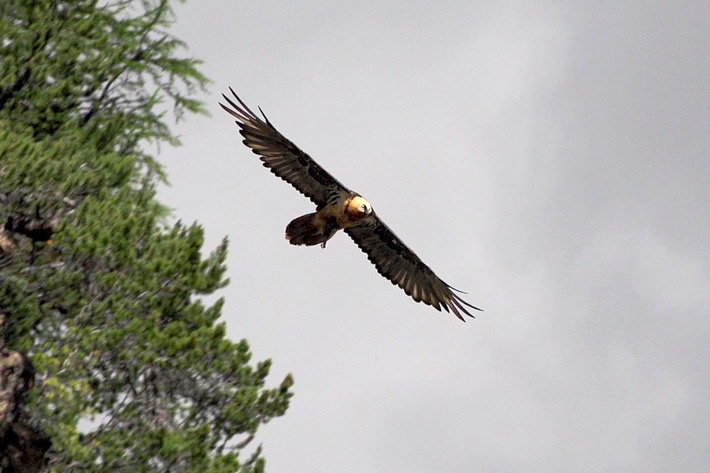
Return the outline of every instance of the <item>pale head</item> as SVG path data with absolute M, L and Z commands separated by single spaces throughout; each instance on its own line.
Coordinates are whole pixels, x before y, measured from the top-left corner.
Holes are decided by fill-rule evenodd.
M 371 204 L 364 198 L 358 195 L 357 195 L 348 200 L 345 211 L 346 213 L 351 219 L 356 221 L 366 217 L 372 213 L 373 211 Z

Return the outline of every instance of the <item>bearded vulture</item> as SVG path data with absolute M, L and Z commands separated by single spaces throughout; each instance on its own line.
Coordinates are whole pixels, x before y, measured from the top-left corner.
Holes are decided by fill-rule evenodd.
M 320 244 L 324 249 L 327 241 L 342 228 L 365 254 L 380 274 L 401 288 L 417 302 L 423 302 L 439 310 L 450 311 L 463 321 L 463 314 L 473 317 L 467 308 L 482 310 L 463 300 L 456 292 L 460 292 L 441 280 L 413 251 L 409 249 L 377 215 L 369 202 L 360 195 L 348 189 L 276 129 L 260 109 L 263 119 L 253 112 L 230 88 L 236 102 L 223 94 L 224 99 L 228 105 L 220 103 L 221 107 L 234 118 L 244 139 L 243 143 L 259 156 L 264 165 L 274 174 L 289 183 L 316 205 L 316 211 L 299 217 L 288 224 L 285 235 L 290 244 L 310 246 Z

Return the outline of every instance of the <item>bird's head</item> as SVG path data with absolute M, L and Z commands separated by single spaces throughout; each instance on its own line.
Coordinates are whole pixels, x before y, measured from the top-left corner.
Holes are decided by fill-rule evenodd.
M 346 208 L 346 212 L 350 218 L 357 221 L 370 215 L 373 211 L 371 204 L 367 200 L 360 196 L 356 195 L 350 199 L 347 203 Z

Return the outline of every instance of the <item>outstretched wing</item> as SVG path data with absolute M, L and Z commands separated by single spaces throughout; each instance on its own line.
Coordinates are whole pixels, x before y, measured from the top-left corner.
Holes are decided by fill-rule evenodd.
M 440 311 L 442 309 L 453 312 L 459 319 L 464 320 L 462 314 L 474 317 L 467 308 L 482 310 L 464 301 L 456 292 L 462 292 L 453 288 L 440 279 L 427 265 L 394 234 L 390 228 L 375 215 L 363 220 L 360 224 L 344 229 L 361 250 L 365 252 L 380 274 L 401 288 L 416 301 L 430 305 Z
M 326 171 L 310 157 L 284 136 L 273 126 L 262 112 L 263 119 L 256 115 L 229 87 L 238 104 L 223 94 L 224 98 L 229 106 L 219 103 L 223 109 L 235 118 L 241 134 L 244 138 L 243 143 L 251 149 L 275 175 L 289 183 L 319 207 L 325 206 L 330 198 L 343 192 L 349 193 L 349 190 Z

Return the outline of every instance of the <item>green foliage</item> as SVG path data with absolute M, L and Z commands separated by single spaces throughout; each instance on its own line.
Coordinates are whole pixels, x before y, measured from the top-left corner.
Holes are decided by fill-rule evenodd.
M 202 112 L 201 104 L 189 97 L 208 82 L 197 70 L 198 61 L 176 57 L 182 43 L 167 32 L 172 16 L 169 1 L 55 1 L 5 0 L 0 6 L 0 220 L 17 247 L 0 255 L 0 310 L 8 321 L 3 335 L 8 345 L 29 352 L 38 376 L 27 412 L 53 439 L 50 471 L 103 471 L 260 472 L 265 465 L 258 448 L 245 459 L 240 457 L 260 425 L 286 412 L 293 380 L 288 375 L 277 388 L 265 388 L 271 361 L 252 363 L 248 342 L 226 340 L 224 324 L 219 323 L 223 301 L 205 307 L 199 298 L 225 286 L 226 240 L 207 256 L 202 256 L 203 232 L 199 225 L 166 224 L 167 210 L 155 199 L 155 185 L 163 176 L 161 167 L 145 149 L 147 143 L 178 143 L 165 121 L 164 107 L 171 104 L 178 118 L 183 111 Z

